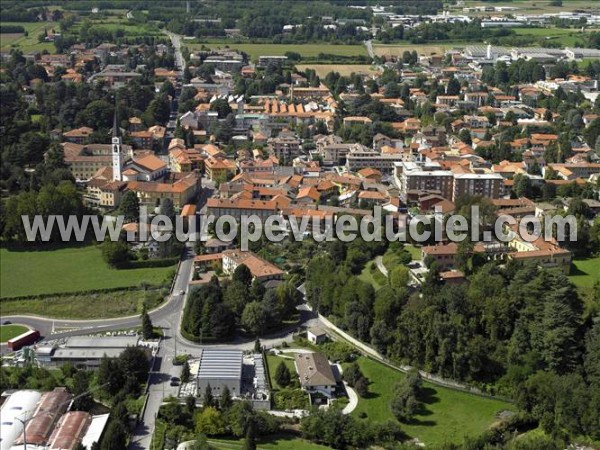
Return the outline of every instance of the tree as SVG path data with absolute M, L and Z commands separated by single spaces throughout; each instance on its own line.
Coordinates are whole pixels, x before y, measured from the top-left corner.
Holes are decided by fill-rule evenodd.
M 142 319 L 142 335 L 145 340 L 152 339 L 154 336 L 154 328 L 150 317 L 145 307 L 146 306 L 144 306 L 141 317 Z
M 286 387 L 290 384 L 291 380 L 291 375 L 289 370 L 287 366 L 284 361 L 281 361 L 277 367 L 275 374 L 275 380 L 280 387 Z
M 389 278 L 390 286 L 396 290 L 404 288 L 407 286 L 409 279 L 409 270 L 405 265 L 399 265 L 395 267 L 390 271 Z
M 170 218 L 172 218 L 175 216 L 175 212 L 173 203 L 171 199 L 170 198 L 166 198 L 161 201 L 160 206 L 160 213 Z
M 461 88 L 460 83 L 454 76 L 452 76 L 449 81 L 447 87 L 446 94 L 449 95 L 459 95 L 460 93 Z
M 227 100 L 225 99 L 217 99 L 210 104 L 210 111 L 217 111 L 219 119 L 223 119 L 233 112 Z
M 101 245 L 102 254 L 104 261 L 112 267 L 117 267 L 126 262 L 130 260 L 130 255 L 129 248 L 127 244 L 121 241 L 106 241 Z
M 205 390 L 203 398 L 203 407 L 205 408 L 214 406 L 215 402 L 214 398 L 210 384 L 208 384 L 205 389 Z
M 358 379 L 365 378 L 357 362 L 353 362 L 344 370 L 343 374 L 343 378 L 350 386 L 354 387 Z
M 399 381 L 395 386 L 393 395 L 390 406 L 393 414 L 400 421 L 409 421 L 418 409 L 420 403 L 417 397 L 420 395 L 422 387 L 422 381 L 419 373 L 417 369 L 411 369 L 403 380 Z
M 197 432 L 210 436 L 220 435 L 225 433 L 226 429 L 226 424 L 220 412 L 212 406 L 205 406 L 196 419 L 195 428 Z
M 190 367 L 188 361 L 186 360 L 183 365 L 181 373 L 181 381 L 184 382 L 189 382 L 191 374 L 190 371 Z
M 75 373 L 73 377 L 73 385 L 72 392 L 75 398 L 71 409 L 78 411 L 89 411 L 93 407 L 94 403 L 92 396 L 86 393 L 89 389 L 89 372 L 81 370 Z
M 254 352 L 257 353 L 261 353 L 262 351 L 262 345 L 259 338 L 257 337 L 255 341 L 254 348 Z
M 357 381 L 355 385 L 355 388 L 357 392 L 360 397 L 365 398 L 368 394 L 369 393 L 368 388 L 369 384 L 368 380 L 364 377 L 360 377 Z
M 251 302 L 246 305 L 241 316 L 241 323 L 244 328 L 256 336 L 261 336 L 267 326 L 267 314 L 261 302 Z
M 141 384 L 147 380 L 149 371 L 149 360 L 147 350 L 140 347 L 126 347 L 118 358 L 119 364 L 126 375 Z
M 102 450 L 111 450 L 122 449 L 127 448 L 127 431 L 125 425 L 119 421 L 113 419 L 108 426 L 102 438 L 100 448 Z
M 251 273 L 249 268 L 244 264 L 240 264 L 234 271 L 232 277 L 232 281 L 238 281 L 244 284 L 248 289 L 251 286 L 253 277 Z
M 226 384 L 221 391 L 221 395 L 219 400 L 220 408 L 223 411 L 228 411 L 231 407 L 233 403 L 233 399 L 232 401 L 230 390 Z
M 247 428 L 244 443 L 244 450 L 256 450 L 257 446 L 256 445 L 255 426 L 254 421 L 250 421 Z
M 139 212 L 140 204 L 137 195 L 134 191 L 127 191 L 122 198 L 121 203 L 119 209 L 121 214 L 123 215 L 126 222 L 139 222 Z

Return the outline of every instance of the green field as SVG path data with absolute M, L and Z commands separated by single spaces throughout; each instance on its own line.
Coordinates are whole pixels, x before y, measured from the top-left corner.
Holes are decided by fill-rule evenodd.
M 278 365 L 279 365 L 282 360 L 288 368 L 293 378 L 296 376 L 296 371 L 293 359 L 283 358 L 274 355 L 268 352 L 267 356 L 267 360 L 269 371 L 269 376 L 273 389 L 277 389 L 279 386 L 276 382 L 274 376 Z M 288 354 L 289 356 L 293 356 L 293 354 Z
M 18 48 L 24 52 L 22 53 L 34 53 L 46 50 L 52 53 L 56 50 L 53 43 L 49 42 L 40 43 L 38 40 L 38 35 L 45 29 L 49 30 L 53 29 L 59 31 L 57 22 L 33 22 L 29 23 L 25 22 L 12 22 L 10 23 L 3 23 L 7 25 L 18 25 L 23 26 L 28 33 L 28 36 L 15 34 L 0 34 L 0 51 L 8 51 L 13 47 Z
M 387 284 L 387 279 L 379 270 L 376 266 L 374 260 L 370 260 L 365 266 L 358 278 L 363 281 L 372 285 L 375 290 L 379 289 L 383 286 Z M 375 266 L 372 268 L 371 266 Z
M 59 319 L 82 319 L 80 320 L 111 318 L 141 314 L 145 301 L 149 310 L 159 304 L 162 298 L 159 292 L 153 291 L 152 301 L 148 301 L 148 294 L 141 289 L 115 291 L 96 293 L 88 293 L 68 295 L 21 298 L 13 300 L 3 298 L 0 302 L 0 312 L 3 316 L 14 315 L 36 315 Z
M 158 268 L 128 269 L 118 270 L 109 268 L 103 260 L 99 248 L 92 245 L 79 247 L 70 247 L 51 250 L 42 250 L 10 251 L 5 248 L 0 249 L 0 265 L 1 269 L 0 280 L 0 297 L 5 298 L 19 296 L 28 296 L 92 290 L 97 289 L 139 286 L 142 282 L 155 285 L 163 283 L 174 267 Z
M 584 42 L 585 37 L 585 33 L 583 33 L 578 29 L 546 28 L 514 28 L 516 35 L 523 36 L 534 36 L 540 38 L 539 44 L 542 45 L 546 42 L 559 43 L 563 46 L 573 46 L 577 43 Z
M 574 260 L 572 264 L 571 273 L 569 277 L 572 282 L 579 287 L 592 287 L 596 283 L 600 283 L 600 256 L 593 258 Z
M 126 36 L 162 36 L 166 38 L 166 35 L 160 31 L 157 27 L 151 24 L 138 23 L 134 23 L 124 18 L 112 18 L 108 19 L 94 20 L 90 22 L 93 28 L 106 30 L 112 32 L 119 30 L 122 30 Z M 78 33 L 83 23 L 79 23 L 71 28 L 70 33 Z
M 287 450 L 291 449 L 298 450 L 321 450 L 330 449 L 330 447 L 320 445 L 289 435 L 279 435 L 275 436 L 262 438 L 257 442 L 257 450 Z M 244 449 L 244 439 L 215 439 L 211 438 L 207 440 L 211 447 L 220 450 L 240 450 Z
M 4 325 L 0 326 L 0 343 L 4 343 L 11 339 L 24 333 L 29 329 L 22 325 L 11 324 L 9 325 Z
M 458 391 L 440 387 L 428 383 L 424 383 L 426 394 L 424 409 L 408 424 L 401 424 L 402 430 L 412 437 L 416 437 L 427 445 L 440 445 L 446 443 L 459 443 L 467 436 L 477 436 L 491 425 L 500 411 L 514 409 L 511 404 L 500 400 L 490 399 Z M 361 398 L 356 409 L 352 414 L 357 416 L 361 413 L 368 414 L 365 420 L 380 422 L 393 419 L 389 406 L 395 382 L 401 379 L 404 374 L 365 357 L 361 357 L 358 361 L 363 373 L 370 381 L 368 399 Z
M 259 56 L 278 56 L 283 55 L 289 51 L 297 52 L 304 57 L 316 57 L 321 53 L 338 55 L 343 56 L 352 56 L 367 55 L 366 48 L 362 45 L 343 45 L 321 44 L 253 44 L 245 43 L 239 44 L 224 42 L 219 43 L 197 44 L 190 44 L 184 43 L 188 48 L 196 50 L 200 48 L 204 45 L 212 49 L 223 48 L 227 46 L 231 49 L 235 49 L 247 53 L 252 60 L 257 60 Z

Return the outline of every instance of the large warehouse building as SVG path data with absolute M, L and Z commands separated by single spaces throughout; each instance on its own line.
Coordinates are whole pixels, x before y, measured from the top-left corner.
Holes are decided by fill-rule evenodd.
M 241 392 L 243 354 L 241 350 L 209 349 L 203 349 L 200 358 L 197 380 L 198 395 L 203 396 L 207 386 L 210 385 L 212 390 L 213 396 L 220 397 L 223 387 L 228 386 L 232 396 L 239 396 Z
M 58 387 L 52 391 L 44 393 L 31 419 L 26 427 L 27 444 L 41 446 L 46 444 L 57 422 L 66 411 L 73 396 L 63 387 Z M 17 440 L 15 445 L 23 445 L 24 441 L 24 437 L 22 433 Z
M 41 397 L 41 393 L 31 390 L 21 390 L 10 395 L 0 410 L 0 450 L 9 450 L 13 444 L 22 432 L 23 428 L 22 422 L 17 419 L 26 420 L 31 419 L 37 404 Z

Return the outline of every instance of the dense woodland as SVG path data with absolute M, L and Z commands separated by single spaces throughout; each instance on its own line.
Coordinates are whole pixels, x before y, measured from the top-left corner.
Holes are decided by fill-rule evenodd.
M 468 284 L 459 286 L 439 285 L 436 264 L 432 265 L 420 292 L 407 290 L 402 271 L 385 286 L 375 292 L 372 286 L 355 277 L 362 261 L 384 251 L 382 246 L 355 241 L 346 249 L 336 244 L 309 262 L 306 271 L 307 296 L 310 304 L 361 340 L 370 342 L 392 361 L 410 364 L 430 372 L 476 385 L 488 390 L 514 399 L 527 418 L 535 420 L 551 435 L 562 438 L 586 435 L 597 439 L 600 421 L 600 323 L 598 319 L 598 303 L 591 309 L 585 307 L 575 288 L 562 273 L 514 264 L 499 266 L 493 262 L 474 267 Z M 595 295 L 597 300 L 600 295 L 597 285 Z

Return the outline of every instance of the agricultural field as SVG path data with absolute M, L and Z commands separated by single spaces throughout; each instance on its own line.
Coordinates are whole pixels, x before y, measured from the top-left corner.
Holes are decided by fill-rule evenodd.
M 161 36 L 166 37 L 157 27 L 151 24 L 129 22 L 130 20 L 118 18 L 111 18 L 107 19 L 103 19 L 90 21 L 93 28 L 105 30 L 112 32 L 118 31 L 122 31 L 124 36 Z M 72 33 L 78 33 L 82 23 L 78 23 L 69 30 Z
M 12 48 L 18 48 L 24 53 L 34 53 L 46 50 L 50 52 L 54 52 L 55 48 L 53 43 L 49 42 L 40 43 L 37 36 L 46 29 L 49 31 L 53 29 L 58 30 L 58 23 L 54 22 L 5 22 L 1 24 L 20 26 L 24 28 L 28 35 L 17 33 L 6 33 L 0 34 L 0 51 L 7 52 Z
M 366 74 L 374 74 L 377 72 L 373 66 L 361 64 L 354 65 L 352 64 L 300 64 L 295 66 L 299 71 L 303 71 L 308 68 L 313 69 L 320 78 L 324 78 L 329 72 L 337 72 L 344 76 L 349 76 L 353 73 Z
M 240 44 L 224 42 L 218 43 L 196 44 L 185 43 L 185 45 L 192 50 L 200 49 L 203 45 L 212 49 L 219 49 L 227 48 L 234 49 L 247 53 L 252 60 L 258 60 L 258 56 L 279 56 L 291 51 L 296 52 L 305 57 L 316 57 L 321 53 L 345 56 L 354 56 L 367 55 L 365 47 L 361 45 L 343 45 L 321 44 L 260 44 L 240 43 Z
M 0 343 L 4 343 L 11 339 L 24 333 L 28 331 L 28 327 L 22 325 L 11 324 L 5 325 L 0 326 Z
M 533 36 L 540 39 L 539 44 L 541 47 L 546 42 L 554 44 L 559 42 L 562 47 L 574 46 L 578 43 L 582 43 L 584 41 L 585 33 L 589 33 L 589 31 L 583 33 L 578 29 L 546 28 L 515 28 L 513 29 L 517 36 Z
M 430 384 L 425 382 L 424 389 L 423 408 L 409 424 L 402 423 L 401 427 L 409 436 L 417 438 L 427 446 L 434 446 L 449 443 L 460 443 L 466 436 L 477 436 L 491 426 L 494 422 L 498 413 L 502 411 L 515 409 L 512 404 L 499 400 L 487 398 Z M 365 420 L 382 422 L 393 418 L 389 405 L 393 392 L 394 384 L 406 375 L 375 361 L 361 356 L 358 362 L 364 374 L 370 381 L 368 398 L 361 398 L 356 409 L 352 414 L 358 417 L 366 414 Z
M 421 45 L 413 44 L 373 44 L 373 51 L 376 56 L 402 56 L 405 51 L 411 52 L 414 50 L 420 55 L 442 55 L 449 49 L 456 47 L 464 47 L 466 43 L 444 43 L 442 44 L 425 44 Z
M 97 289 L 138 286 L 143 283 L 155 285 L 162 284 L 174 267 L 127 269 L 118 270 L 109 268 L 103 259 L 99 247 L 92 245 L 76 247 L 66 247 L 49 250 L 11 250 L 4 248 L 0 249 L 0 264 L 1 268 L 0 281 L 0 298 L 85 291 Z

